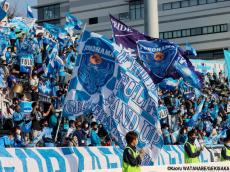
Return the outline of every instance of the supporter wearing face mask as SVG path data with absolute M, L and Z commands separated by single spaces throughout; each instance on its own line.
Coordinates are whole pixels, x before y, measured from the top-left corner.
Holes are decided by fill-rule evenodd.
M 185 143 L 184 148 L 184 159 L 185 163 L 198 163 L 200 162 L 199 157 L 203 149 L 203 148 L 202 146 L 199 150 L 195 143 L 195 141 L 197 138 L 197 133 L 195 129 L 193 129 L 188 132 L 188 141 Z
M 86 140 L 87 140 L 86 136 L 83 131 L 81 127 L 82 125 L 80 121 L 77 121 L 76 124 L 76 130 L 73 134 L 73 136 L 76 136 L 78 140 L 78 145 L 81 146 L 86 146 Z
M 14 111 L 13 116 L 14 125 L 15 127 L 18 126 L 22 126 L 24 117 L 22 113 L 20 111 L 21 109 L 19 105 L 17 105 L 15 109 L 15 113 Z
M 31 71 L 30 80 L 30 84 L 32 92 L 31 93 L 31 100 L 34 101 L 38 101 L 39 97 L 38 88 L 39 80 L 37 76 L 37 74 L 33 73 L 33 75 Z
M 24 144 L 21 131 L 20 127 L 16 127 L 15 130 L 15 137 L 14 146 L 17 147 L 23 147 L 24 145 Z
M 36 136 L 39 135 L 42 129 L 41 122 L 41 121 L 43 117 L 41 112 L 40 109 L 38 102 L 34 102 L 33 101 L 32 106 L 33 109 L 31 113 L 32 121 L 32 128 L 33 138 L 34 138 L 38 137 Z
M 45 118 L 43 121 L 43 125 L 42 123 L 43 127 L 42 132 L 33 140 L 32 144 L 35 145 L 42 140 L 43 140 L 45 148 L 46 147 L 52 147 L 54 146 L 54 142 L 52 136 L 53 128 L 50 128 L 48 124 L 48 122 Z
M 69 138 L 74 132 L 76 130 L 75 125 L 75 121 L 74 120 L 70 120 L 69 122 L 69 126 L 68 130 L 66 134 L 66 138 Z
M 101 146 L 101 140 L 97 133 L 98 129 L 98 126 L 96 122 L 92 122 L 91 125 L 91 131 L 90 135 L 91 143 L 92 146 Z

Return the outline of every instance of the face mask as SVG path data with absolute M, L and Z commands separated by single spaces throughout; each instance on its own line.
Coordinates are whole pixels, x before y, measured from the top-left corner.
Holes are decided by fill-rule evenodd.
M 230 143 L 227 143 L 226 146 L 230 147 Z
M 85 128 L 88 128 L 88 124 L 87 125 L 86 123 Z

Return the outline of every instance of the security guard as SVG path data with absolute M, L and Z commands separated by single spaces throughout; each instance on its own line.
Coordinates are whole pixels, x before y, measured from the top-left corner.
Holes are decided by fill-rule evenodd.
M 124 151 L 123 155 L 123 159 L 122 172 L 141 172 L 141 167 L 140 169 L 141 161 L 141 157 L 143 157 L 144 153 L 144 151 L 143 150 L 139 151 L 136 150 L 136 146 L 138 142 L 138 136 L 136 132 L 132 131 L 131 131 L 126 134 L 126 138 L 127 146 Z
M 198 163 L 200 162 L 199 157 L 200 154 L 203 149 L 203 148 L 202 146 L 199 150 L 195 144 L 195 141 L 197 137 L 196 135 L 196 131 L 197 130 L 193 129 L 188 132 L 188 141 L 185 143 L 184 148 L 184 159 L 185 163 Z
M 221 155 L 221 161 L 230 161 L 230 129 L 228 129 L 226 133 L 227 136 L 224 141 L 224 147 L 222 148 Z

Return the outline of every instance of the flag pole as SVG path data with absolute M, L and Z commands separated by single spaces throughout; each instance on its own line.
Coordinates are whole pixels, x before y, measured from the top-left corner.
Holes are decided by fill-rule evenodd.
M 56 113 L 59 113 L 59 117 L 58 124 L 55 136 L 54 141 L 55 143 L 57 141 L 57 137 L 59 132 L 60 126 L 62 119 L 62 110 L 61 110 L 57 112 L 56 110 Z

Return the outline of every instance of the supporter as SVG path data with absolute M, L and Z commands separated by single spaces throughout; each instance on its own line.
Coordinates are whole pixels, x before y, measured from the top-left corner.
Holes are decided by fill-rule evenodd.
M 37 102 L 33 102 L 32 104 L 32 108 L 33 108 L 31 113 L 32 123 L 32 135 L 33 139 L 37 137 L 40 133 L 42 129 L 41 121 L 43 117 L 41 112 L 40 110 L 39 103 Z
M 7 147 L 5 148 L 10 147 L 14 147 L 14 132 L 12 131 L 11 130 L 9 134 L 4 136 L 0 138 L 0 147 Z
M 74 120 L 70 120 L 69 122 L 69 126 L 66 136 L 66 138 L 70 138 L 68 137 L 70 136 L 74 133 L 76 129 L 75 125 L 75 121 Z
M 172 144 L 171 139 L 170 133 L 169 130 L 169 126 L 167 125 L 165 125 L 162 130 L 164 142 L 165 145 L 169 145 Z
M 15 126 L 14 137 L 14 147 L 21 147 L 25 146 L 24 143 L 23 139 L 22 134 L 21 128 L 17 126 L 16 128 Z
M 14 125 L 15 127 L 20 126 L 21 127 L 23 123 L 24 116 L 20 111 L 20 107 L 18 104 L 15 109 L 15 113 L 14 111 L 13 116 Z
M 139 151 L 139 153 L 136 149 L 136 147 L 138 143 L 138 134 L 133 131 L 131 131 L 127 133 L 125 137 L 127 145 L 124 151 L 123 156 L 123 160 L 122 171 L 125 172 L 140 172 L 141 170 L 140 168 L 143 155 L 144 155 L 144 151 L 142 150 Z
M 91 130 L 90 134 L 91 144 L 93 146 L 101 146 L 101 140 L 97 133 L 98 131 L 98 126 L 96 122 L 92 122 L 91 125 Z
M 33 72 L 33 74 L 31 69 L 30 79 L 31 93 L 31 100 L 34 101 L 38 101 L 39 97 L 38 88 L 39 80 L 36 73 Z
M 87 138 L 89 138 L 89 134 L 90 130 L 89 129 L 89 125 L 87 121 L 84 121 L 82 124 L 82 130 L 84 134 L 84 136 L 85 134 Z
M 44 142 L 44 146 L 47 147 L 52 147 L 54 146 L 54 142 L 52 136 L 53 128 L 50 128 L 48 123 L 47 119 L 44 119 L 42 123 L 43 128 L 40 134 L 34 139 L 32 143 L 34 144 L 32 145 L 35 145 L 40 141 Z
M 73 134 L 73 137 L 77 137 L 78 142 L 78 146 L 86 146 L 87 136 L 83 131 L 81 127 L 82 125 L 80 121 L 77 121 L 76 124 L 76 129 Z
M 178 141 L 178 144 L 182 145 L 185 144 L 185 143 L 187 139 L 187 128 L 186 127 L 182 127 L 180 130 Z

